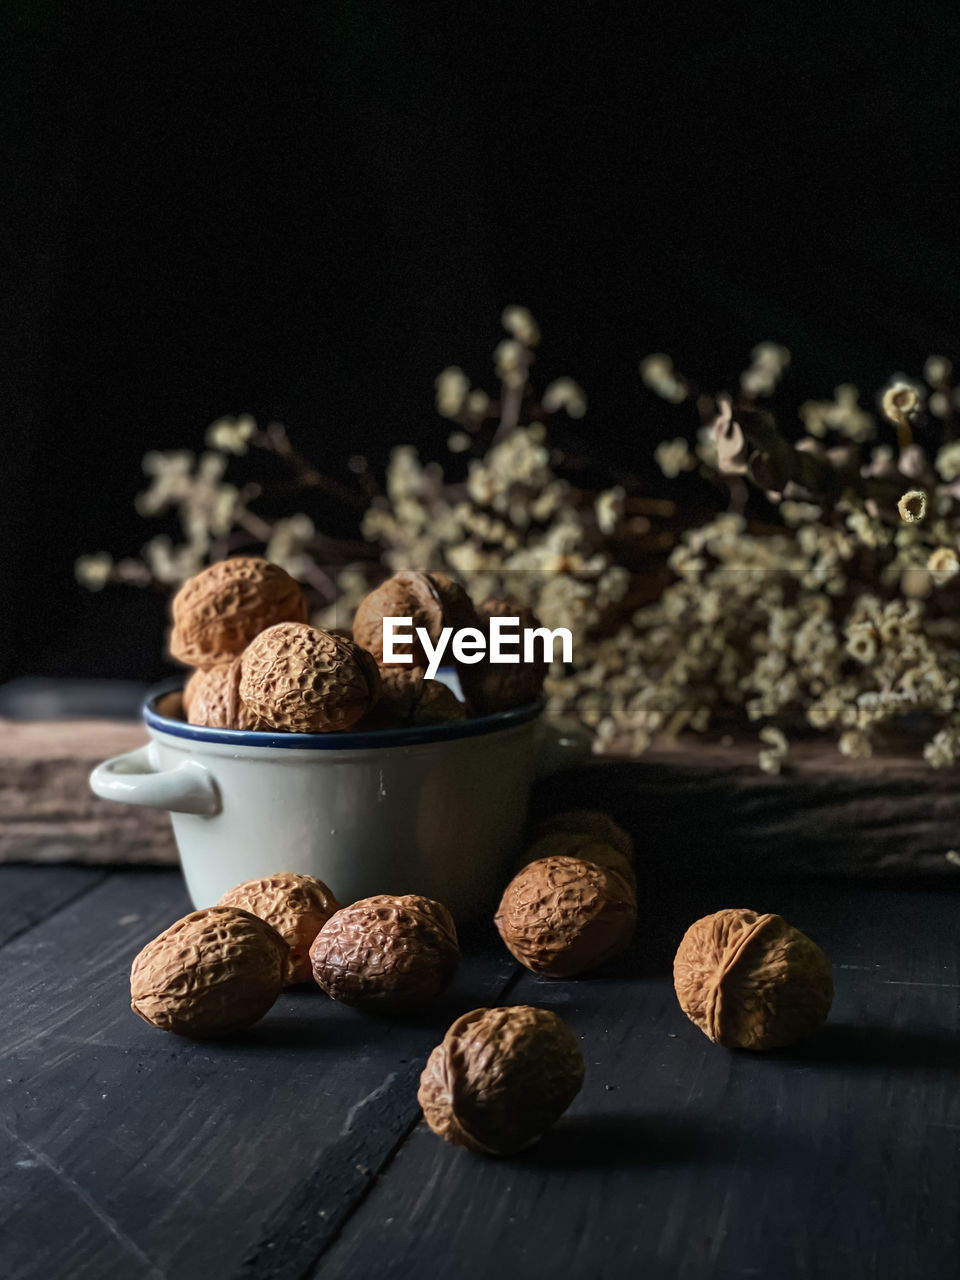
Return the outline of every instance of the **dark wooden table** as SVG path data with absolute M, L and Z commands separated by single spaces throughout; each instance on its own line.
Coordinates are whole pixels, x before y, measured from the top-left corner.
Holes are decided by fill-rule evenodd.
M 141 945 L 189 907 L 177 872 L 8 866 L 0 870 L 0 1271 L 9 1280 L 289 1278 L 487 1277 L 732 1277 L 956 1278 L 960 1237 L 960 896 L 955 888 L 786 883 L 661 889 L 646 898 L 636 947 L 604 976 L 566 983 L 539 980 L 515 967 L 487 930 L 464 938 L 464 961 L 454 992 L 431 1016 L 402 1021 L 370 1020 L 305 989 L 286 993 L 259 1027 L 228 1042 L 196 1045 L 152 1030 L 128 1011 L 128 963 Z M 536 1003 L 559 1011 L 581 1037 L 588 1070 L 584 1089 L 569 1113 L 540 1146 L 509 1162 L 481 1159 L 440 1142 L 423 1126 L 414 1095 L 425 1056 L 458 1010 L 495 1003 Z M 835 964 L 836 997 L 829 1027 L 805 1048 L 766 1055 L 731 1053 L 710 1044 L 681 1014 L 671 989 L 669 962 L 683 927 L 699 915 L 727 904 L 779 911 L 826 946 Z

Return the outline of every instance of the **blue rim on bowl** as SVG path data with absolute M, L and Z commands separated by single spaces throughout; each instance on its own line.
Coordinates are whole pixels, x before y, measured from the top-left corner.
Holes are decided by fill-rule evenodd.
M 189 740 L 240 746 L 319 750 L 349 750 L 386 747 L 404 747 L 478 736 L 518 726 L 533 720 L 543 711 L 543 699 L 520 707 L 454 723 L 361 732 L 303 733 L 281 733 L 246 730 L 232 730 L 190 725 L 184 721 L 160 715 L 155 706 L 161 698 L 182 690 L 183 681 L 178 679 L 161 685 L 147 694 L 142 705 L 142 717 L 147 726 L 165 734 Z

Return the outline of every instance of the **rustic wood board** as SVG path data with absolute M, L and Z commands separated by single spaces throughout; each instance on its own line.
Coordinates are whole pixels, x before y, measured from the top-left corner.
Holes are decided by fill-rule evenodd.
M 67 866 L 54 869 L 32 866 L 12 866 L 4 869 L 0 886 L 0 946 L 83 894 L 90 891 L 103 880 L 108 872 L 91 868 Z
M 953 1280 L 960 1241 L 960 961 L 956 892 L 767 884 L 739 890 L 733 901 L 711 886 L 670 893 L 649 904 L 635 951 L 605 977 L 557 983 L 524 974 L 507 1001 L 548 1006 L 567 1019 L 582 1039 L 587 1066 L 586 1086 L 568 1114 L 542 1145 L 513 1161 L 484 1160 L 445 1145 L 420 1122 L 311 1274 L 329 1280 L 375 1275 L 386 1280 L 447 1269 L 461 1280 L 483 1280 L 492 1275 L 719 1280 L 756 1277 Z M 835 963 L 836 998 L 830 1026 L 805 1048 L 768 1055 L 731 1053 L 712 1045 L 681 1015 L 668 977 L 675 944 L 689 920 L 724 904 L 779 910 L 824 943 Z
M 471 949 L 452 991 L 428 1017 L 401 1021 L 367 1019 L 327 1000 L 315 987 L 285 994 L 258 1029 L 227 1042 L 199 1045 L 165 1035 L 141 1022 L 129 1010 L 128 972 L 131 959 L 143 943 L 190 908 L 180 878 L 169 871 L 115 872 L 89 894 L 16 938 L 0 951 L 0 1145 L 0 1274 L 23 1280 L 60 1275 L 82 1280 L 303 1275 L 373 1180 L 390 1151 L 417 1120 L 416 1085 L 422 1061 L 449 1021 L 464 1007 L 494 1002 L 513 975 L 514 965 L 502 950 Z
M 827 741 L 805 741 L 792 746 L 789 767 L 779 776 L 764 775 L 756 765 L 756 744 L 738 743 L 726 746 L 690 737 L 656 747 L 639 758 L 603 757 L 588 766 L 549 779 L 537 792 L 536 807 L 544 812 L 574 805 L 606 808 L 634 835 L 643 867 L 656 879 L 824 876 L 867 878 L 925 876 L 960 881 L 960 769 L 934 770 L 916 755 L 879 755 L 869 760 L 849 760 Z
M 755 743 L 737 743 L 727 747 L 692 736 L 656 748 L 640 758 L 606 757 L 550 780 L 539 789 L 534 805 L 540 812 L 581 804 L 609 809 L 634 835 L 650 875 L 658 879 L 729 876 L 927 876 L 960 879 L 960 771 L 932 771 L 918 756 L 883 755 L 863 762 L 845 759 L 826 741 L 801 742 L 792 748 L 789 768 L 779 777 L 766 776 L 757 768 Z M 176 851 L 167 813 L 102 801 L 91 794 L 86 776 L 97 761 L 141 744 L 146 737 L 140 725 L 112 721 L 8 722 L 0 722 L 0 862 L 20 861 L 155 864 L 175 864 Z
M 94 796 L 87 781 L 91 769 L 100 761 L 142 745 L 148 735 L 138 722 L 69 720 L 49 722 L 17 722 L 0 720 L 0 862 L 161 863 L 176 864 L 177 855 L 169 817 L 165 812 L 113 803 Z
M 331 1280 L 418 1275 L 632 1278 L 707 1280 L 769 1275 L 856 1280 L 953 1279 L 960 1236 L 960 893 L 948 886 L 919 888 L 805 883 L 710 885 L 648 891 L 635 949 L 601 976 L 570 983 L 536 979 L 513 966 L 488 929 L 464 938 L 465 965 L 453 995 L 428 1017 L 394 1021 L 363 1018 L 310 991 L 287 993 L 259 1027 L 228 1042 L 199 1046 L 153 1031 L 128 1011 L 127 968 L 136 949 L 189 904 L 175 872 L 115 871 L 84 893 L 69 869 L 47 867 L 49 915 L 19 890 L 21 930 L 0 954 L 0 1274 L 23 1280 L 67 1274 L 74 1280 L 296 1280 L 308 1274 Z M 588 1070 L 584 1091 L 542 1146 L 512 1161 L 481 1160 L 439 1142 L 419 1121 L 415 1086 L 427 1052 L 453 1015 L 478 1003 L 538 1003 L 560 1011 L 582 1038 Z M 724 904 L 779 910 L 822 942 L 835 960 L 836 999 L 829 1027 L 805 1048 L 769 1055 L 732 1054 L 711 1045 L 681 1016 L 668 977 L 675 943 L 692 918 Z M 14 879 L 21 869 L 0 868 L 0 902 Z

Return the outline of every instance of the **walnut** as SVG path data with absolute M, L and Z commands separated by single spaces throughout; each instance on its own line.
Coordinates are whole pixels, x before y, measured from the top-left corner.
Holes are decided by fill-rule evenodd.
M 632 889 L 619 873 L 576 858 L 551 855 L 524 867 L 507 886 L 494 920 L 504 944 L 516 959 L 531 971 L 553 977 L 572 977 L 597 967 L 627 946 L 636 922 L 636 901 Z
M 430 1001 L 448 986 L 458 967 L 459 951 L 455 926 L 446 907 L 420 895 L 377 895 L 357 902 L 336 912 L 321 929 L 309 950 L 314 979 L 334 1000 L 372 1012 L 401 1012 L 414 1009 Z
M 405 721 L 420 698 L 425 678 L 425 669 L 412 664 L 380 666 L 381 687 L 381 702 L 399 721 Z
M 794 1044 L 818 1030 L 827 1018 L 833 995 L 831 966 L 828 957 L 812 940 L 774 914 L 761 914 L 745 909 L 727 909 L 697 920 L 686 932 L 674 960 L 674 982 L 680 1006 L 690 1019 L 713 1041 L 730 1048 L 771 1049 Z
M 476 612 L 464 589 L 445 574 L 401 571 L 389 578 L 361 601 L 354 616 L 353 635 L 355 641 L 374 656 L 379 664 L 383 665 L 383 641 L 382 626 L 384 617 L 410 617 L 414 639 L 408 644 L 394 643 L 395 652 L 412 654 L 413 665 L 424 670 L 429 666 L 428 656 L 414 634 L 417 628 L 423 628 L 429 636 L 432 644 L 436 644 L 444 625 L 456 629 L 477 625 Z
M 535 1143 L 564 1113 L 582 1087 L 585 1067 L 577 1038 L 555 1013 L 530 1006 L 476 1009 L 458 1018 L 431 1054 L 421 1077 L 418 1099 L 429 1127 L 444 1140 L 482 1154 L 509 1155 Z
M 172 602 L 173 627 L 169 645 L 171 656 L 185 664 L 200 667 L 215 666 L 229 661 L 240 653 L 261 630 L 283 621 L 307 621 L 307 607 L 299 584 L 279 566 L 257 557 L 236 557 L 215 563 L 188 580 L 178 592 Z
M 374 659 L 351 641 L 301 623 L 281 623 L 260 633 L 245 650 L 241 662 L 240 697 L 247 709 L 273 729 L 310 733 L 348 729 L 378 701 L 380 686 L 379 674 Z
M 467 705 L 472 715 L 485 715 L 525 705 L 536 700 L 540 696 L 548 666 L 542 659 L 529 663 L 522 660 L 523 647 L 522 638 L 524 629 L 540 627 L 540 622 L 528 607 L 513 599 L 498 600 L 490 599 L 479 606 L 477 627 L 489 636 L 489 624 L 492 617 L 518 617 L 521 636 L 519 651 L 521 662 L 514 664 L 492 663 L 487 655 L 477 664 L 458 663 L 457 668 Z
M 420 694 L 409 713 L 408 722 L 414 725 L 424 725 L 461 722 L 466 719 L 466 707 L 442 681 L 426 680 L 421 685 Z
M 131 1008 L 149 1024 L 172 1033 L 198 1039 L 230 1034 L 251 1026 L 268 1012 L 283 987 L 288 961 L 288 946 L 280 935 L 264 921 L 247 911 L 220 906 L 190 913 L 147 944 L 134 960 L 131 971 Z
M 309 948 L 322 927 L 339 907 L 330 889 L 321 881 L 313 877 L 289 872 L 282 872 L 263 878 L 247 881 L 227 891 L 216 905 L 223 907 L 235 907 L 251 913 L 266 921 L 289 945 L 289 964 L 286 980 L 288 985 L 309 981 L 312 975 L 309 954 Z
M 583 834 L 619 850 L 626 860 L 632 864 L 635 856 L 633 841 L 629 834 L 604 812 L 585 809 L 563 811 L 550 815 L 536 824 L 533 834 L 535 840 L 555 832 Z
M 387 727 L 387 719 L 391 718 L 394 725 L 424 725 L 463 721 L 466 717 L 466 707 L 445 684 L 439 681 L 426 679 L 423 668 L 416 666 L 391 666 L 380 667 L 381 685 L 381 699 L 378 705 L 382 710 L 382 727 Z M 369 727 L 376 727 L 372 720 Z
M 572 857 L 618 873 L 636 895 L 637 885 L 636 877 L 632 864 L 617 847 L 587 833 L 556 830 L 543 835 L 527 850 L 526 857 L 527 863 L 550 857 Z
M 239 695 L 242 654 L 231 663 L 205 669 L 197 669 L 190 678 L 184 690 L 184 705 L 189 723 L 199 726 L 249 730 L 262 730 L 271 728 L 245 705 Z

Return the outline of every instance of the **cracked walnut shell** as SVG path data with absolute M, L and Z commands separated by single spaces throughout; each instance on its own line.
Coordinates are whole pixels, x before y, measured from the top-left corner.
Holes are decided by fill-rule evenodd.
M 217 905 L 223 907 L 234 907 L 252 913 L 270 925 L 287 943 L 289 950 L 289 963 L 286 978 L 287 985 L 310 981 L 312 974 L 309 955 L 309 948 L 322 927 L 340 907 L 330 889 L 321 881 L 311 876 L 287 872 L 282 872 L 264 878 L 249 880 L 230 889 L 221 897 Z
M 447 1141 L 481 1154 L 509 1155 L 533 1144 L 561 1117 L 577 1095 L 584 1080 L 584 1062 L 576 1037 L 555 1013 L 530 1006 L 476 1009 L 455 1020 L 442 1041 L 431 1053 L 421 1077 L 418 1099 L 429 1127 Z
M 444 991 L 455 974 L 460 958 L 455 926 L 445 906 L 419 895 L 378 895 L 361 900 L 336 912 L 321 929 L 309 950 L 314 979 L 334 1000 L 372 1012 L 401 1012 L 418 1008 Z
M 179 920 L 145 946 L 133 961 L 130 980 L 132 1011 L 158 1029 L 197 1039 L 227 1035 L 250 1027 L 268 1012 L 283 987 L 288 961 L 288 947 L 279 934 L 264 921 L 247 911 L 220 906 L 194 912 Z
M 214 563 L 187 581 L 177 593 L 172 602 L 173 627 L 169 643 L 170 655 L 184 664 L 199 667 L 210 667 L 228 662 L 243 651 L 249 642 L 264 629 L 283 621 L 305 622 L 307 617 L 307 606 L 299 584 L 281 567 L 258 557 L 235 557 Z
M 831 963 L 819 946 L 776 914 L 761 914 L 745 909 L 727 909 L 697 920 L 686 932 L 674 960 L 674 986 L 683 1012 L 714 1042 L 730 1048 L 771 1049 L 789 1046 L 816 1032 L 827 1019 L 833 995 Z
M 495 924 L 506 947 L 520 963 L 532 971 L 551 977 L 573 977 L 597 967 L 628 946 L 636 921 L 636 899 L 630 886 L 619 873 L 575 857 L 547 856 L 524 867 L 507 886 L 495 917 Z
M 245 650 L 241 660 L 240 698 L 249 711 L 273 729 L 305 733 L 329 732 L 348 729 L 375 705 L 380 693 L 380 677 L 373 658 L 347 638 L 300 623 L 281 623 L 260 633 Z

